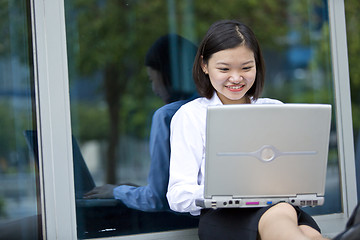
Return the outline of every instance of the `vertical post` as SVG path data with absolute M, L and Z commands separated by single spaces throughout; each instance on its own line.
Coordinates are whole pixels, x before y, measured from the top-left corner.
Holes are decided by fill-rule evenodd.
M 340 163 L 340 167 L 342 186 L 342 195 L 344 212 L 348 217 L 357 203 L 355 166 L 354 147 L 352 120 L 351 104 L 350 91 L 349 67 L 348 63 L 346 29 L 345 8 L 343 0 L 329 0 L 329 12 L 331 47 L 332 60 L 336 103 L 336 109 L 338 136 L 338 143 Z
M 32 0 L 31 3 L 34 58 L 35 86 L 36 90 L 39 140 L 39 163 L 41 166 L 42 182 L 43 216 L 46 239 L 77 239 L 76 234 L 76 226 L 75 203 L 71 133 L 70 108 L 66 43 L 64 4 L 64 0 L 44 0 L 40 1 Z

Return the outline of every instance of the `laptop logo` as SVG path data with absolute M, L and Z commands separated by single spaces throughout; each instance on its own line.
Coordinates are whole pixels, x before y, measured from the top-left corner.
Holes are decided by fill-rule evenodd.
M 254 157 L 261 161 L 266 162 L 270 162 L 281 156 L 302 155 L 316 155 L 318 151 L 304 151 L 286 152 L 282 152 L 273 146 L 271 145 L 265 145 L 256 151 L 252 152 L 219 152 L 218 151 L 217 156 L 249 156 Z

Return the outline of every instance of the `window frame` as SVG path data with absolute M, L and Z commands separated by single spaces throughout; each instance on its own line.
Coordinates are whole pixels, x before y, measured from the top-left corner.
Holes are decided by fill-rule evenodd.
M 77 239 L 76 226 L 75 202 L 71 133 L 69 86 L 65 23 L 64 0 L 31 0 L 34 63 L 38 124 L 40 163 L 43 209 L 44 239 Z M 347 49 L 344 0 L 328 0 L 329 9 L 330 31 L 333 75 L 336 103 L 336 113 L 339 155 L 343 209 L 343 213 L 318 216 L 314 217 L 327 236 L 333 236 L 343 230 L 346 222 L 357 202 L 354 148 L 350 92 L 350 86 Z M 197 239 L 197 230 L 193 229 L 115 237 L 110 239 Z
M 355 160 L 352 117 L 351 104 L 350 77 L 349 70 L 346 26 L 345 9 L 345 5 L 344 1 L 332 0 L 328 0 L 329 10 L 330 38 L 331 46 L 332 66 L 334 81 L 336 111 L 337 129 L 338 142 L 340 173 L 343 207 L 343 211 L 346 219 L 350 216 L 358 201 L 357 196 L 357 188 L 355 166 Z
M 43 235 L 44 239 L 76 239 L 76 222 L 74 194 L 71 131 L 70 110 L 68 78 L 66 43 L 64 8 L 64 4 L 63 0 L 45 0 L 41 1 L 31 0 L 32 26 L 33 46 L 34 62 L 36 107 L 39 142 L 39 160 L 41 180 L 41 197 L 42 201 Z

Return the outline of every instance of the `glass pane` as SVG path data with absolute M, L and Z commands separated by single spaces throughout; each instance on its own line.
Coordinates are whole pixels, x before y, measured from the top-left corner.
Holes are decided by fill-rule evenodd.
M 352 106 L 353 126 L 355 146 L 355 164 L 356 168 L 357 178 L 358 199 L 360 199 L 360 94 L 359 96 L 360 88 L 360 69 L 357 67 L 360 62 L 360 49 L 359 42 L 360 20 L 360 16 L 357 14 L 360 9 L 360 2 L 355 0 L 350 0 L 345 2 L 346 25 L 347 29 L 348 51 L 350 78 L 351 96 Z
M 267 78 L 265 95 L 277 98 L 287 103 L 326 103 L 332 105 L 332 119 L 329 148 L 326 188 L 325 191 L 325 205 L 314 208 L 305 208 L 306 211 L 313 215 L 337 213 L 342 212 L 341 191 L 340 185 L 339 166 L 335 109 L 335 102 L 331 61 L 329 30 L 328 8 L 327 1 L 319 0 L 310 2 L 304 1 L 296 1 L 287 4 L 286 12 L 287 18 L 287 24 L 283 26 L 286 34 L 279 36 L 274 36 L 272 45 L 264 47 L 264 51 L 267 65 Z M 265 39 L 259 42 L 266 42 Z
M 292 1 L 274 0 L 270 1 L 252 0 L 239 1 L 229 0 L 218 1 L 214 0 L 202 1 L 198 0 L 168 1 L 154 0 L 120 1 L 77 0 L 65 2 L 73 136 L 74 142 L 75 185 L 77 198 L 94 186 L 101 186 L 105 184 L 127 184 L 116 188 L 115 194 L 118 201 L 112 201 L 112 187 L 105 200 L 76 199 L 78 232 L 79 238 L 121 235 L 196 227 L 197 220 L 169 212 L 165 201 L 168 159 L 158 157 L 160 149 L 168 149 L 166 126 L 176 108 L 166 118 L 158 113 L 153 115 L 156 110 L 168 103 L 180 99 L 187 99 L 195 93 L 190 75 L 193 49 L 199 42 L 212 22 L 223 18 L 238 19 L 251 26 L 261 43 L 267 65 L 267 73 L 264 97 L 276 98 L 284 102 L 321 103 L 331 103 L 335 112 L 332 76 L 327 1 L 322 0 L 308 1 Z M 325 206 L 305 210 L 313 214 L 323 214 L 341 212 L 341 193 L 339 176 L 335 116 L 333 116 Z M 149 186 L 156 184 L 161 201 L 155 201 L 157 195 L 149 195 Z M 168 44 L 157 42 L 161 37 L 171 34 Z M 171 79 L 159 87 L 156 79 Z M 163 61 L 164 55 L 168 58 L 157 69 L 154 63 Z M 177 34 L 187 40 L 176 40 L 173 34 Z M 161 45 L 166 47 L 159 52 Z M 158 124 L 159 116 L 163 121 Z
M 36 125 L 33 67 L 30 13 L 30 7 L 26 1 L 17 2 L 4 0 L 0 2 L 0 98 L 0 124 L 1 128 L 0 143 L 0 239 L 42 239 L 39 179 L 39 166 L 37 158 Z

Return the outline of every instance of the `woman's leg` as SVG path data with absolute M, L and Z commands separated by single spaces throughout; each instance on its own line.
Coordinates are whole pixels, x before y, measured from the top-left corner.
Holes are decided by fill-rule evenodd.
M 318 231 L 311 227 L 306 225 L 300 225 L 299 227 L 303 234 L 308 237 L 308 238 L 314 240 L 318 240 L 318 239 L 320 240 L 327 239 L 329 238 L 324 238 Z
M 322 237 L 320 233 L 314 229 L 308 226 L 298 226 L 298 220 L 297 213 L 293 206 L 289 204 L 285 203 L 280 203 L 268 209 L 261 217 L 258 225 L 258 229 L 261 240 L 279 240 L 283 239 L 286 240 L 290 239 L 295 240 L 320 240 L 327 239 Z

